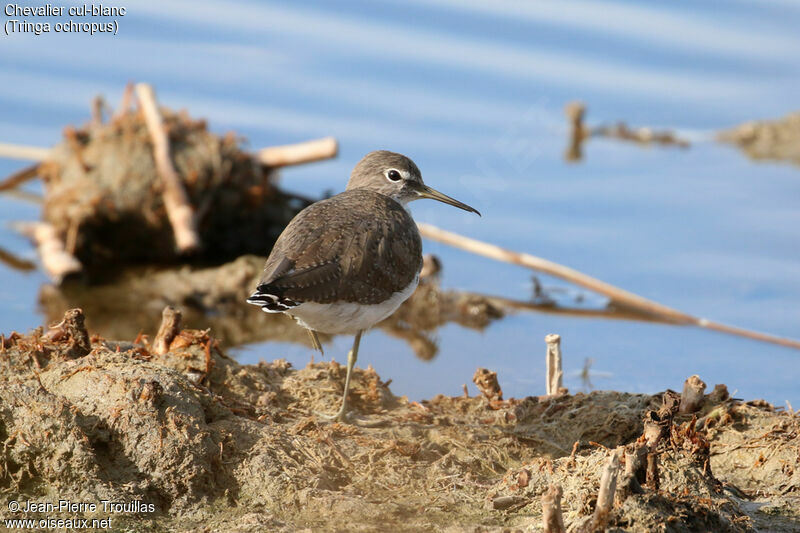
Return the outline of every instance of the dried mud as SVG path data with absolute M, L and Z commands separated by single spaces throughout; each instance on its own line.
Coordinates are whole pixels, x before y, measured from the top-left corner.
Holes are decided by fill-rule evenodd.
M 717 135 L 720 141 L 737 145 L 750 159 L 759 160 L 786 161 L 800 166 L 800 112 L 794 112 L 776 120 L 751 121 L 721 132 Z
M 340 397 L 345 368 L 332 361 L 295 369 L 282 359 L 245 367 L 227 356 L 210 331 L 184 330 L 170 341 L 167 354 L 157 356 L 146 342 L 113 342 L 94 336 L 88 346 L 74 314 L 62 329 L 0 338 L 0 491 L 4 500 L 145 502 L 154 504 L 155 511 L 112 515 L 114 530 L 139 531 L 541 531 L 541 497 L 551 483 L 561 484 L 564 521 L 568 529 L 580 528 L 594 511 L 602 469 L 614 447 L 642 442 L 643 416 L 665 404 L 665 394 L 647 395 L 610 392 L 511 399 L 440 396 L 418 403 L 394 395 L 373 369 L 357 369 L 350 397 L 354 409 L 370 423 L 370 427 L 322 422 L 314 413 L 336 411 Z M 658 448 L 659 466 L 658 488 L 621 477 L 607 531 L 800 531 L 800 417 L 760 402 L 748 404 L 713 393 L 694 417 L 676 416 L 665 428 Z M 5 501 L 0 513 L 7 518 Z

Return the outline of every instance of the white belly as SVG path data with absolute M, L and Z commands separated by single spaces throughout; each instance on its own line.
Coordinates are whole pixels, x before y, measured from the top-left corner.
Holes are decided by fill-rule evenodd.
M 344 302 L 325 304 L 310 302 L 305 302 L 286 311 L 295 318 L 300 325 L 309 329 L 330 334 L 353 334 L 368 329 L 389 316 L 413 293 L 418 284 L 419 275 L 404 290 L 394 293 L 389 299 L 382 303 L 366 305 Z

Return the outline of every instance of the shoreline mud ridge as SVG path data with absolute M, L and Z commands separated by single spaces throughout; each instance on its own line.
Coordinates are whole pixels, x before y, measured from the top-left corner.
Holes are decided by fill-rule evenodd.
M 439 396 L 419 403 L 394 395 L 373 369 L 356 369 L 350 400 L 368 426 L 323 423 L 314 413 L 335 411 L 342 388 L 345 367 L 331 360 L 296 369 L 283 359 L 242 366 L 227 355 L 210 330 L 188 330 L 174 322 L 151 340 L 143 335 L 132 341 L 112 341 L 87 334 L 82 311 L 73 308 L 54 328 L 0 336 L 0 489 L 2 518 L 25 518 L 25 512 L 10 516 L 5 501 L 139 502 L 153 505 L 153 511 L 112 514 L 113 528 L 134 531 L 294 531 L 298 529 L 368 531 L 541 531 L 543 510 L 560 514 L 568 531 L 798 531 L 800 527 L 800 416 L 761 401 L 744 402 L 730 397 L 724 385 L 703 396 L 690 414 L 680 408 L 681 395 L 672 391 L 651 395 L 604 391 L 502 400 L 502 396 Z M 551 487 L 561 492 L 560 503 L 554 508 Z M 85 518 L 107 518 L 101 509 Z M 598 511 L 611 498 L 607 513 Z

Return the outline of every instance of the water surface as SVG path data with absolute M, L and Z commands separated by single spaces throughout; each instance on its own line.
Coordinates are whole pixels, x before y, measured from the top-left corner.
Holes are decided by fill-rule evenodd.
M 800 337 L 799 167 L 751 162 L 731 148 L 711 142 L 714 131 L 754 118 L 778 117 L 796 108 L 800 73 L 800 6 L 783 1 L 719 3 L 619 2 L 524 3 L 441 0 L 430 2 L 273 2 L 179 0 L 170 2 L 139 1 L 129 5 L 118 35 L 17 35 L 0 38 L 0 141 L 46 146 L 58 142 L 62 126 L 87 121 L 90 98 L 102 92 L 114 106 L 129 79 L 154 83 L 162 103 L 208 119 L 214 132 L 237 131 L 255 148 L 334 134 L 341 142 L 339 159 L 285 170 L 282 186 L 310 196 L 343 189 L 351 167 L 367 151 L 386 147 L 414 158 L 428 183 L 480 209 L 482 219 L 432 201 L 413 204 L 415 218 L 473 237 L 551 259 L 688 313 L 784 336 Z M 398 393 L 417 399 L 440 393 L 458 394 L 479 365 L 496 370 L 506 395 L 541 394 L 544 389 L 544 335 L 561 333 L 570 389 L 583 387 L 577 375 L 586 357 L 594 359 L 594 387 L 648 392 L 679 387 L 688 375 L 698 373 L 710 383 L 725 383 L 739 396 L 800 405 L 800 352 L 692 328 L 519 313 L 479 333 L 452 325 L 439 330 L 440 354 L 433 362 L 417 361 L 404 343 L 376 331 L 363 339 L 361 364 L 371 363 Z M 573 98 L 588 102 L 590 122 L 625 120 L 632 124 L 676 129 L 695 143 L 690 150 L 651 148 L 594 139 L 586 148 L 584 162 L 568 165 L 562 158 L 568 136 L 562 106 Z M 443 258 L 445 286 L 524 299 L 531 291 L 530 272 L 425 241 L 425 249 Z M 0 331 L 26 330 L 43 323 L 36 302 L 42 273 L 23 274 L 0 267 Z M 39 208 L 0 195 L 0 246 L 25 258 L 36 257 L 30 245 L 7 227 L 10 221 L 37 218 Z M 239 350 L 243 362 L 286 357 L 301 366 L 309 360 L 308 348 L 267 342 Z M 338 337 L 326 351 L 342 362 L 351 340 Z M 26 164 L 0 159 L 2 176 Z

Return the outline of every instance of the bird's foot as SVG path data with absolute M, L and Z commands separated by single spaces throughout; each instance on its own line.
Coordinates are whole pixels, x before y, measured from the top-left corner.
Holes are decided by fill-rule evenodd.
M 320 412 L 314 412 L 315 416 L 326 422 L 330 422 L 349 423 L 352 417 L 352 413 L 344 409 L 344 406 L 336 413 L 332 415 L 328 415 Z
M 333 422 L 346 424 L 350 424 L 356 426 L 368 428 L 380 427 L 389 423 L 386 419 L 368 418 L 354 414 L 353 412 L 340 409 L 340 411 L 332 415 L 328 415 L 318 412 L 313 413 L 320 419 L 326 422 Z

